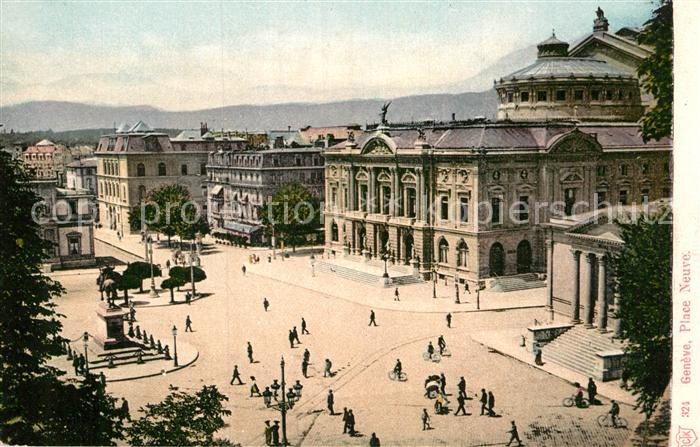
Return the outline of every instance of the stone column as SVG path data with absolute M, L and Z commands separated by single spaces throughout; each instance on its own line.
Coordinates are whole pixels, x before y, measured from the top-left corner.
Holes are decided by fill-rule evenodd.
M 551 312 L 553 311 L 553 240 L 546 240 L 546 269 L 547 279 L 546 286 L 547 306 L 547 310 Z
M 422 168 L 416 168 L 416 176 L 417 180 L 416 187 L 416 220 L 420 221 L 424 221 L 423 214 L 423 204 L 424 200 L 423 195 L 423 172 Z
M 368 168 L 369 172 L 368 189 L 367 201 L 368 199 L 368 208 L 367 206 L 368 213 L 374 213 L 375 211 L 376 189 L 375 191 L 376 183 L 375 171 L 372 167 Z
M 583 311 L 584 313 L 583 318 L 584 326 L 588 328 L 592 327 L 593 308 L 592 297 L 592 257 L 585 253 L 584 257 L 586 262 L 583 263 L 583 276 L 581 280 L 581 297 L 583 301 Z
M 390 187 L 390 197 L 389 214 L 392 216 L 396 216 L 396 212 L 397 206 L 396 202 L 397 198 L 397 175 L 396 168 L 391 167 L 389 171 L 390 171 L 390 176 L 391 180 Z
M 613 308 L 614 306 L 613 317 L 611 323 L 613 334 L 615 338 L 619 338 L 621 334 L 621 321 L 618 314 L 619 310 L 620 302 L 619 292 L 615 291 L 613 294 Z
M 607 292 L 607 271 L 606 260 L 603 255 L 597 255 L 598 265 L 598 285 L 597 289 L 598 311 L 598 330 L 602 333 L 607 332 L 608 304 L 606 290 Z
M 572 301 L 571 306 L 572 318 L 571 322 L 575 324 L 581 323 L 580 322 L 579 314 L 580 310 L 580 258 L 581 252 L 577 250 L 570 250 L 573 256 L 574 264 L 574 292 Z
M 349 190 L 348 197 L 348 209 L 351 211 L 355 210 L 355 195 L 356 191 L 354 173 L 352 166 L 350 166 L 346 169 L 348 169 L 349 177 L 348 185 Z

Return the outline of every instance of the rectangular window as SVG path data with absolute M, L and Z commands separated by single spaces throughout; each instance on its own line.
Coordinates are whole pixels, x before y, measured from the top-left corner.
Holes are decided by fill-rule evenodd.
M 469 198 L 467 197 L 461 197 L 460 200 L 460 222 L 464 223 L 468 222 L 469 218 Z
M 547 100 L 547 92 L 545 91 L 538 91 L 537 94 L 537 101 L 540 102 L 546 102 Z
M 523 102 L 528 102 L 529 100 L 529 92 L 525 91 L 520 93 L 520 101 Z
M 512 103 L 514 98 L 513 97 L 513 92 L 508 92 L 507 95 L 507 101 L 510 103 Z
M 331 190 L 331 205 L 334 209 L 337 205 L 337 188 L 333 187 Z
M 361 212 L 362 211 L 368 211 L 368 207 L 367 194 L 368 194 L 367 187 L 366 185 L 361 185 L 359 186 L 360 198 L 360 203 L 359 203 Z
M 606 90 L 606 100 L 611 101 L 609 100 L 613 100 L 613 91 L 611 90 Z
M 497 197 L 491 198 L 491 208 L 492 214 L 491 219 L 491 223 L 497 224 L 501 224 L 501 211 L 502 203 L 501 198 Z
M 416 217 L 416 192 L 414 188 L 407 188 L 407 216 L 412 218 Z
M 519 196 L 518 213 L 518 219 L 521 223 L 529 220 L 529 196 Z
M 181 165 L 181 175 L 188 175 L 188 168 L 186 164 L 182 164 L 184 165 Z
M 68 237 L 67 235 L 68 245 L 69 255 L 80 255 L 81 253 L 80 239 L 80 235 L 69 235 Z
M 584 94 L 583 90 L 575 90 L 574 93 L 574 97 L 575 101 L 583 101 Z
M 594 101 L 599 101 L 600 99 L 600 91 L 598 90 L 592 90 L 591 93 L 591 100 Z
M 566 91 L 564 90 L 557 90 L 556 93 L 556 101 L 565 101 L 566 99 Z
M 669 162 L 665 162 L 664 165 L 664 173 L 666 174 L 670 174 L 670 164 Z
M 599 209 L 603 208 L 607 206 L 606 202 L 607 198 L 606 192 L 604 191 L 600 191 L 596 192 L 596 208 Z
M 200 175 L 206 175 L 206 165 L 205 163 L 201 163 L 200 166 Z
M 568 188 L 564 190 L 565 216 L 571 216 L 574 209 L 574 205 L 576 201 L 576 190 L 573 188 Z
M 447 196 L 441 196 L 440 203 L 440 219 L 443 220 L 448 220 L 449 218 L 449 201 Z
M 381 190 L 382 192 L 382 213 L 388 215 L 390 212 L 391 190 L 391 188 L 387 186 L 382 186 Z
M 619 201 L 620 205 L 627 205 L 628 199 L 628 191 L 626 190 L 620 190 L 619 195 Z
M 620 172 L 622 176 L 627 176 L 628 174 L 628 165 L 624 164 L 620 165 Z
M 649 168 L 649 164 L 647 163 L 643 163 L 641 166 L 641 174 L 648 174 Z
M 603 165 L 598 165 L 596 169 L 597 175 L 598 176 L 605 176 L 607 173 L 607 166 Z

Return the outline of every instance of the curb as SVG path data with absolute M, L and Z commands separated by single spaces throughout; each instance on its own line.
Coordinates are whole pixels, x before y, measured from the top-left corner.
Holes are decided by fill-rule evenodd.
M 163 375 L 162 371 L 159 372 L 130 377 L 117 379 L 108 379 L 105 381 L 109 383 L 112 382 L 121 382 L 140 379 L 145 378 L 153 377 Z M 180 365 L 171 369 L 165 371 L 166 374 L 178 371 L 187 367 L 194 363 L 198 359 L 199 355 L 199 351 L 197 351 L 196 354 L 192 360 L 185 364 Z
M 116 245 L 111 242 L 107 241 L 96 236 L 95 235 L 95 239 L 119 251 L 142 260 L 144 259 L 143 256 L 134 253 L 130 251 Z

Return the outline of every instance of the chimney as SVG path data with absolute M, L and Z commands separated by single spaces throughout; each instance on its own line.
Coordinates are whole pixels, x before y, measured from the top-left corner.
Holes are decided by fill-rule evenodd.
M 453 112 L 451 116 L 452 116 L 452 120 L 453 122 L 456 121 L 456 114 Z
M 202 136 L 208 132 L 208 127 L 206 122 L 200 122 L 200 136 Z

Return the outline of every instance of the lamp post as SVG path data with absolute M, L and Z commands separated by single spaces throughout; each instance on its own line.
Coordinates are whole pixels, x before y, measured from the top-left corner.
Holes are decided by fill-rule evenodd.
M 459 280 L 457 272 L 455 272 L 454 280 L 455 288 L 455 304 L 460 304 L 459 291 Z
M 281 375 L 282 403 L 281 407 L 282 431 L 282 438 L 281 442 L 283 446 L 288 445 L 286 430 L 286 412 L 287 412 L 285 391 L 286 389 L 285 384 L 285 380 L 284 369 L 285 363 L 282 355 L 280 366 L 281 366 Z
M 481 281 L 477 279 L 476 283 L 477 297 L 476 309 L 479 310 L 480 308 L 480 295 L 481 285 Z
M 191 248 L 189 256 L 190 269 L 191 279 L 191 299 L 195 299 L 195 293 L 194 268 L 193 262 L 194 260 L 193 245 L 191 242 Z
M 276 259 L 276 245 L 275 228 L 274 223 L 271 223 L 272 231 L 271 241 L 272 245 L 272 253 L 273 259 Z
M 436 263 L 434 259 L 433 258 L 431 267 L 432 275 L 432 282 L 433 287 L 432 291 L 433 295 L 433 299 L 437 299 L 436 292 L 437 274 Z
M 154 298 L 160 297 L 156 290 L 154 278 L 153 259 L 153 255 L 152 238 L 149 234 L 147 237 L 147 243 L 150 265 L 150 288 L 149 297 Z
M 172 330 L 174 351 L 173 355 L 174 365 L 175 367 L 179 366 L 178 363 L 177 348 L 176 339 L 177 333 L 177 329 L 175 325 L 173 325 Z
M 383 278 L 389 278 L 389 276 L 387 268 L 387 263 L 389 259 L 389 255 L 388 251 L 384 250 L 384 252 L 382 255 L 382 259 L 384 263 L 384 269 Z
M 312 277 L 315 277 L 315 256 L 312 254 L 310 258 L 310 262 L 312 274 Z
M 87 379 L 89 375 L 89 368 L 88 351 L 89 334 L 86 330 L 83 335 L 84 354 L 85 358 L 85 369 L 84 367 L 85 378 Z

